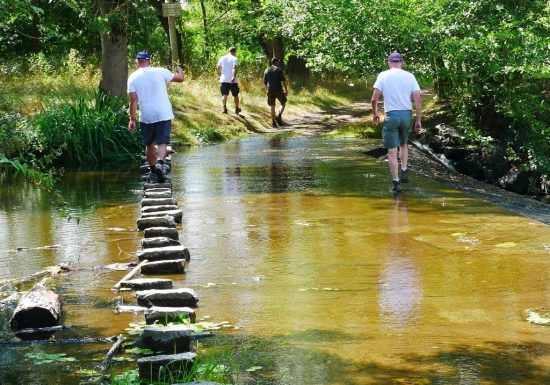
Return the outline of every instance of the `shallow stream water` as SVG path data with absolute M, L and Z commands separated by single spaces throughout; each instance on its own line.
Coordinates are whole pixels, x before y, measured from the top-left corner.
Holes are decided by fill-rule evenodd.
M 219 333 L 253 336 L 270 340 L 279 384 L 308 385 L 408 384 L 550 384 L 550 329 L 525 322 L 525 309 L 547 309 L 550 295 L 550 229 L 546 225 L 514 214 L 413 173 L 399 196 L 391 195 L 388 165 L 362 153 L 379 142 L 301 138 L 256 137 L 223 144 L 185 150 L 173 156 L 173 193 L 184 213 L 179 239 L 191 251 L 191 263 L 177 285 L 195 288 L 200 298 L 197 316 L 235 325 Z M 109 289 L 127 272 L 100 268 L 108 264 L 135 261 L 141 235 L 136 229 L 142 187 L 136 172 L 106 171 L 69 173 L 55 195 L 0 179 L 0 299 L 7 303 L 0 307 L 0 343 L 16 341 L 6 324 L 14 308 L 6 298 L 30 286 L 13 281 L 64 261 L 81 270 L 60 275 L 54 281 L 63 302 L 63 324 L 76 327 L 56 337 L 106 337 L 121 334 L 128 323 L 143 317 L 113 312 L 117 295 Z M 76 371 L 95 367 L 109 348 L 109 344 L 0 346 L 0 384 L 79 384 L 86 379 Z M 64 352 L 78 361 L 37 365 L 28 354 L 39 352 Z M 132 294 L 123 294 L 125 303 L 132 303 Z

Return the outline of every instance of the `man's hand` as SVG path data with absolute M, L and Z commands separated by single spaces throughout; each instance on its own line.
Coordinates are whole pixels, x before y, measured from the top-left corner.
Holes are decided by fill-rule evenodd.
M 133 133 L 136 129 L 136 124 L 135 119 L 130 119 L 128 126 L 129 131 Z
M 373 123 L 376 127 L 379 124 L 380 120 L 380 118 L 378 114 L 376 112 L 373 116 Z
M 418 135 L 419 134 L 422 132 L 422 124 L 420 119 L 417 119 L 415 123 L 415 131 Z

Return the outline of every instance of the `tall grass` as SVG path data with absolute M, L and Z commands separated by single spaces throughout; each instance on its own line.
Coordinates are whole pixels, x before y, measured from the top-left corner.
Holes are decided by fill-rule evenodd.
M 42 138 L 46 153 L 61 150 L 59 159 L 64 165 L 79 164 L 97 164 L 126 159 L 136 159 L 141 152 L 143 147 L 138 133 L 130 133 L 127 128 L 128 119 L 126 109 L 126 100 L 113 98 L 101 93 L 96 93 L 94 100 L 87 100 L 82 96 L 72 103 L 64 103 L 54 106 L 35 116 L 34 124 Z

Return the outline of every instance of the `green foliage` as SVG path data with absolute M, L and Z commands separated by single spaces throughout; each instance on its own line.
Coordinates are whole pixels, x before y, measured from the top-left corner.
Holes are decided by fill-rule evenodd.
M 34 122 L 42 139 L 46 153 L 60 151 L 60 160 L 66 165 L 92 163 L 104 163 L 124 159 L 136 159 L 143 149 L 138 132 L 130 133 L 127 128 L 128 119 L 124 99 L 111 98 L 104 94 L 97 93 L 94 101 L 89 101 L 81 96 L 75 103 L 63 103 L 54 106 L 35 116 Z
M 230 138 L 230 134 L 224 128 L 218 127 L 200 127 L 193 130 L 193 132 L 198 141 L 202 143 L 217 143 L 222 142 Z

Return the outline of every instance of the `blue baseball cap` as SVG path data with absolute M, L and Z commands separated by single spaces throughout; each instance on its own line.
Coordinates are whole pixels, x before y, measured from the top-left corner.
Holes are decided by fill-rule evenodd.
M 392 52 L 388 57 L 388 61 L 390 62 L 399 63 L 397 62 L 402 62 L 404 61 L 403 57 L 400 53 L 396 52 Z
M 140 59 L 149 60 L 150 58 L 150 53 L 147 51 L 141 51 L 137 53 L 136 58 L 136 59 Z

